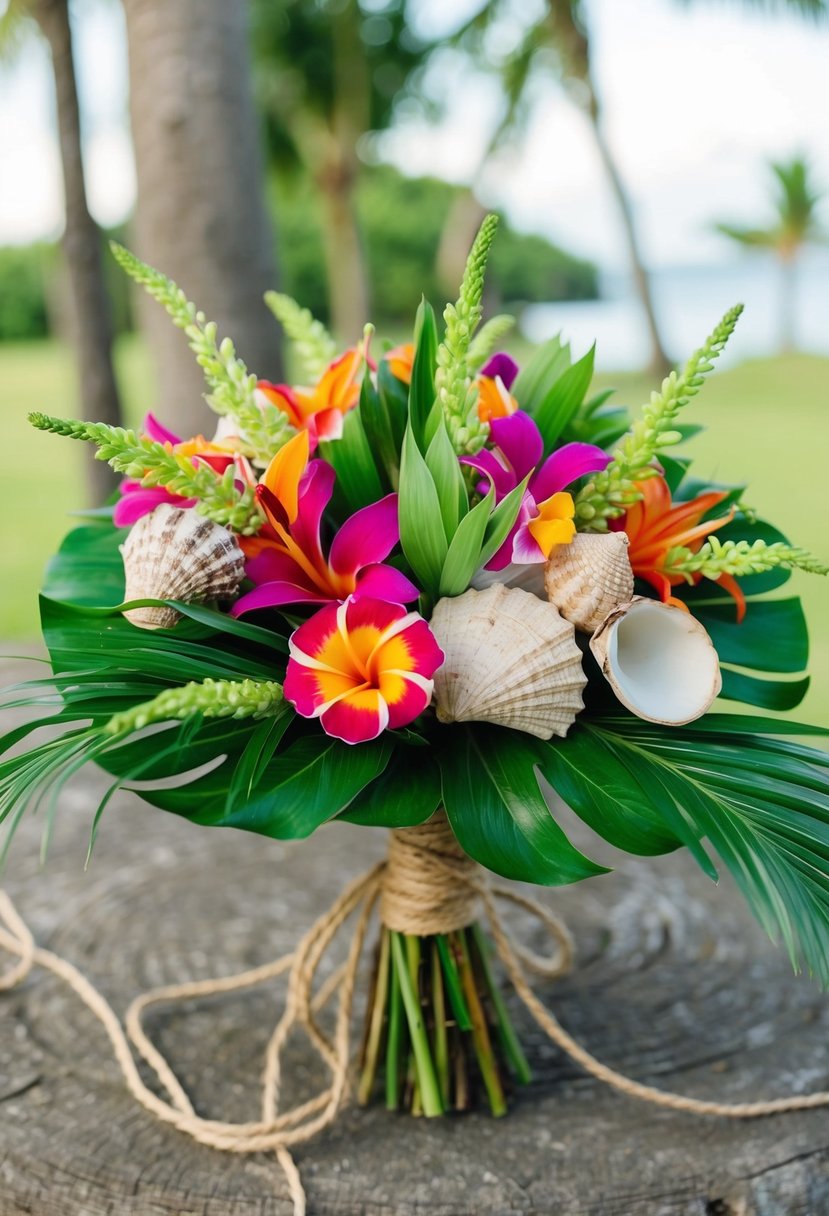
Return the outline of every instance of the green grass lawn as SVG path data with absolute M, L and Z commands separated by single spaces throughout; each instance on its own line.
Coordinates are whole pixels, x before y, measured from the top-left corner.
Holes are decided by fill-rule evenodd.
M 700 422 L 710 428 L 688 444 L 697 475 L 727 482 L 747 481 L 746 500 L 797 542 L 829 560 L 829 443 L 829 359 L 799 355 L 753 361 L 713 376 L 688 411 L 687 420 Z M 85 416 L 77 398 L 71 352 L 55 342 L 0 346 L 0 396 L 5 438 L 0 455 L 3 554 L 6 573 L 0 607 L 0 638 L 33 642 L 38 634 L 36 595 L 44 565 L 70 522 L 68 515 L 83 507 L 83 452 L 80 445 L 31 430 L 25 418 L 33 408 L 65 416 Z M 813 684 L 799 713 L 806 719 L 829 725 L 829 580 L 797 573 L 782 594 L 794 587 L 803 597 L 813 633 Z M 131 420 L 152 406 L 152 381 L 145 351 L 136 339 L 122 340 L 117 352 L 118 372 Z M 599 387 L 614 385 L 622 402 L 636 407 L 654 386 L 638 375 L 601 376 Z

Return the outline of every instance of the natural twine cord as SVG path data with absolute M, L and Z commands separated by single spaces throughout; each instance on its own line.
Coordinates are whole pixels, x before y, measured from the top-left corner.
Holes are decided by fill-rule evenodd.
M 104 1026 L 129 1092 L 151 1113 L 204 1145 L 245 1155 L 273 1150 L 287 1180 L 295 1216 L 306 1216 L 305 1192 L 290 1150 L 331 1124 L 347 1097 L 349 1084 L 350 1026 L 357 970 L 372 912 L 380 899 L 382 919 L 389 928 L 415 935 L 448 932 L 471 923 L 482 905 L 497 954 L 522 1002 L 547 1036 L 589 1074 L 622 1093 L 672 1110 L 729 1118 L 751 1118 L 829 1105 L 829 1091 L 749 1103 L 722 1103 L 681 1096 L 638 1083 L 600 1062 L 570 1036 L 531 988 L 526 972 L 553 979 L 567 971 L 572 959 L 572 939 L 561 921 L 537 902 L 508 889 L 489 886 L 458 847 L 442 813 L 422 827 L 392 831 L 389 858 L 352 882 L 302 938 L 295 951 L 273 962 L 229 977 L 171 985 L 148 992 L 131 1002 L 122 1026 L 110 1004 L 73 964 L 38 946 L 7 895 L 0 890 L 0 947 L 19 959 L 0 979 L 0 990 L 9 990 L 21 983 L 36 964 L 65 981 Z M 260 1121 L 232 1124 L 198 1116 L 167 1060 L 144 1032 L 142 1016 L 151 1006 L 246 989 L 289 972 L 285 1008 L 266 1050 Z M 330 1083 L 312 1098 L 290 1110 L 278 1113 L 282 1054 L 290 1033 L 302 1029 L 330 1071 Z M 508 901 L 533 915 L 556 944 L 553 955 L 543 958 L 515 945 L 503 926 L 496 900 Z M 355 912 L 357 921 L 345 963 L 313 994 L 317 970 L 332 940 Z M 169 1099 L 158 1096 L 142 1079 L 130 1044 L 153 1070 Z M 319 1026 L 316 1015 L 336 994 L 337 1002 L 334 1032 L 330 1038 Z

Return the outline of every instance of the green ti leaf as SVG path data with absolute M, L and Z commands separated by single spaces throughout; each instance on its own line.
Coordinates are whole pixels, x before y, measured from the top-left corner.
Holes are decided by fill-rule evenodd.
M 681 373 L 672 372 L 663 382 L 659 392 L 654 392 L 638 418 L 613 454 L 613 459 L 604 471 L 595 474 L 579 493 L 576 500 L 576 522 L 581 530 L 606 531 L 608 519 L 620 516 L 628 505 L 639 497 L 635 483 L 658 472 L 653 463 L 665 447 L 673 446 L 682 439 L 682 433 L 676 429 L 676 420 L 682 408 L 697 394 L 732 333 L 744 307 L 738 304 L 726 313 L 722 320 L 699 350 L 694 353 Z
M 107 462 L 114 470 L 140 482 L 144 487 L 161 486 L 183 498 L 196 498 L 199 513 L 243 535 L 249 535 L 258 531 L 263 522 L 252 487 L 238 488 L 235 482 L 236 472 L 232 465 L 221 475 L 204 462 L 194 463 L 191 457 L 175 452 L 172 447 L 143 437 L 138 437 L 133 431 L 104 424 L 58 419 L 36 412 L 29 415 L 29 422 L 38 429 L 74 439 L 93 443 L 99 448 L 95 458 Z
M 301 306 L 290 296 L 269 290 L 264 296 L 265 302 L 281 326 L 291 343 L 295 356 L 310 378 L 316 382 L 335 357 L 337 348 L 333 338 L 322 323 L 314 318 L 309 310 Z
M 484 220 L 474 242 L 467 261 L 458 299 L 455 304 L 448 304 L 444 312 L 446 327 L 444 339 L 438 349 L 435 385 L 451 441 L 457 454 L 477 451 L 485 441 L 489 429 L 477 417 L 477 394 L 472 385 L 472 370 L 469 359 L 470 346 L 481 317 L 485 270 L 491 245 L 498 225 L 498 217 L 491 213 Z
M 230 416 L 238 426 L 240 436 L 249 448 L 249 455 L 265 465 L 293 434 L 294 430 L 285 414 L 270 402 L 257 400 L 255 396 L 256 376 L 249 374 L 245 365 L 236 354 L 234 345 L 229 337 L 218 341 L 216 324 L 208 321 L 173 281 L 141 261 L 117 243 L 111 242 L 113 255 L 125 272 L 164 307 L 174 324 L 184 332 L 211 391 L 206 400 L 218 414 Z
M 434 598 L 438 593 L 441 575 L 448 548 L 439 494 L 431 473 L 415 439 L 413 431 L 409 426 L 404 439 L 401 467 L 398 506 L 401 545 L 405 556 L 416 578 L 427 596 Z

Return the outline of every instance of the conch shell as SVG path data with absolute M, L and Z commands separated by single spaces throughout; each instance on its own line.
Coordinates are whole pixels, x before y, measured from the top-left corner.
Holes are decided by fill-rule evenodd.
M 645 597 L 636 597 L 612 611 L 590 640 L 590 648 L 619 701 L 641 719 L 666 725 L 682 725 L 701 717 L 711 706 L 722 686 L 718 655 L 705 628 L 688 612 Z
M 441 722 L 486 721 L 546 739 L 565 735 L 583 706 L 582 692 L 586 683 L 573 626 L 562 618 L 556 608 L 523 590 L 496 585 L 482 591 L 469 590 L 459 597 L 439 600 L 429 624 L 446 659 L 435 675 L 434 696 L 437 716 Z
M 631 600 L 634 593 L 634 578 L 627 552 L 629 544 L 628 536 L 622 531 L 602 534 L 577 533 L 569 544 L 555 546 L 545 566 L 545 586 L 547 597 L 578 630 L 592 634 L 615 607 Z
M 125 600 L 148 599 L 173 599 L 191 603 L 231 597 L 236 594 L 244 574 L 244 557 L 236 539 L 228 530 L 191 509 L 162 504 L 136 522 L 121 549 L 126 577 Z M 127 610 L 124 615 L 136 626 L 151 629 L 173 627 L 182 614 L 165 606 L 146 606 Z

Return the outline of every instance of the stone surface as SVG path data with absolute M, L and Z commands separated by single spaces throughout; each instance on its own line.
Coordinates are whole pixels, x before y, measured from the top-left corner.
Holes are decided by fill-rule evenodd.
M 309 1216 L 536 1216 L 818 1216 L 829 1211 L 829 1114 L 824 1110 L 752 1121 L 714 1120 L 666 1112 L 615 1094 L 580 1073 L 512 1003 L 536 1075 L 533 1085 L 515 1095 L 511 1114 L 499 1122 L 481 1113 L 432 1121 L 351 1108 L 296 1156 L 308 1191 Z M 683 854 L 654 860 L 622 859 L 615 873 L 571 888 L 539 893 L 567 919 L 578 945 L 578 964 L 570 977 L 539 989 L 566 1026 L 601 1059 L 640 1080 L 700 1097 L 733 1102 L 826 1087 L 829 1082 L 829 1003 L 808 980 L 793 978 L 784 957 L 767 942 L 728 883 L 715 888 Z M 122 795 L 106 811 L 91 867 L 84 873 L 85 849 L 99 777 L 88 772 L 65 792 L 48 864 L 38 868 L 38 819 L 22 823 L 2 880 L 40 942 L 76 963 L 121 1012 L 138 991 L 174 980 L 227 974 L 286 953 L 347 880 L 383 854 L 383 833 L 333 824 L 305 843 L 282 844 L 231 831 L 199 829 Z M 214 1152 L 155 1122 L 126 1092 L 101 1027 L 59 980 L 37 970 L 17 991 L 0 995 L 0 1216 L 290 1216 L 282 1175 L 269 1157 L 239 1158 Z M 278 981 L 266 989 L 194 1003 L 154 1014 L 149 1026 L 176 1065 L 200 1112 L 223 1118 L 257 1118 L 261 1052 L 278 1014 L 284 990 Z M 285 1100 L 317 1075 L 308 1051 L 298 1042 Z M 517 914 L 509 919 L 518 939 L 543 949 L 538 929 Z

